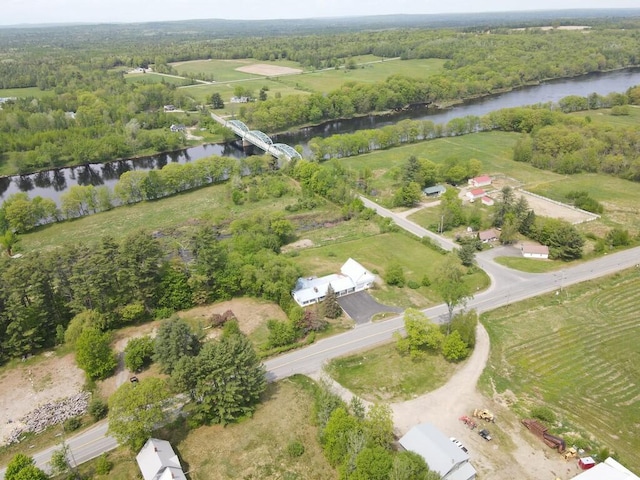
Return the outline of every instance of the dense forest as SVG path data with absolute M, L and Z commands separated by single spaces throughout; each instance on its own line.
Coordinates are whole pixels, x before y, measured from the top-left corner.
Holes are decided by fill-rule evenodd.
M 590 30 L 572 31 L 508 28 L 504 21 L 496 20 L 497 27 L 434 28 L 411 21 L 401 26 L 401 19 L 393 17 L 392 28 L 372 28 L 376 21 L 351 22 L 326 32 L 320 27 L 291 23 L 287 33 L 281 26 L 269 35 L 256 36 L 266 28 L 264 22 L 250 23 L 239 32 L 224 22 L 184 22 L 136 25 L 114 25 L 0 29 L 0 89 L 34 87 L 42 92 L 37 96 L 5 101 L 0 112 L 0 169 L 6 173 L 26 173 L 38 170 L 129 157 L 146 153 L 174 150 L 184 145 L 184 136 L 168 131 L 173 119 L 162 110 L 163 105 L 171 104 L 186 110 L 196 109 L 197 103 L 185 90 L 168 83 L 146 84 L 125 81 L 123 68 L 152 66 L 156 72 L 173 73 L 170 62 L 198 59 L 229 59 L 252 58 L 258 61 L 290 60 L 309 70 L 344 66 L 353 56 L 370 55 L 386 58 L 445 60 L 444 71 L 428 78 L 415 78 L 396 75 L 375 84 L 348 83 L 326 95 L 318 93 L 271 98 L 245 105 L 239 114 L 250 126 L 269 133 L 294 126 L 379 111 L 403 108 L 413 103 L 436 104 L 483 95 L 549 79 L 639 65 L 640 25 L 639 20 L 616 18 L 605 20 L 582 18 Z M 211 124 L 205 108 L 188 120 L 205 128 Z M 526 25 L 529 20 L 510 23 L 514 26 Z

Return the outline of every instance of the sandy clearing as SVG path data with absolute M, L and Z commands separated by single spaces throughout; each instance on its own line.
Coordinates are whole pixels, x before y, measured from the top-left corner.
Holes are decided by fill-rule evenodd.
M 519 196 L 523 196 L 527 201 L 531 209 L 533 209 L 536 215 L 565 220 L 573 224 L 581 223 L 595 219 L 597 216 L 592 214 L 586 213 L 576 209 L 568 205 L 562 205 L 543 198 L 532 195 L 530 193 L 520 190 L 515 193 Z
M 263 64 L 254 64 L 250 65 L 236 68 L 235 70 L 240 72 L 253 74 L 267 76 L 273 76 L 284 75 L 297 74 L 302 73 L 302 69 L 293 68 L 275 65 Z
M 34 359 L 5 370 L 0 376 L 0 382 L 2 386 L 0 398 L 0 444 L 4 444 L 9 434 L 20 425 L 17 421 L 35 408 L 45 403 L 59 400 L 81 391 L 84 381 L 84 372 L 76 366 L 73 353 L 60 358 L 50 353 L 45 359 Z

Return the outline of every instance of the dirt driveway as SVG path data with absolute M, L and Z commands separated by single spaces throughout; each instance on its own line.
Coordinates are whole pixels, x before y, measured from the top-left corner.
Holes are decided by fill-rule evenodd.
M 575 461 L 565 462 L 559 454 L 546 446 L 522 427 L 518 419 L 506 407 L 509 398 L 490 400 L 483 396 L 476 388 L 477 382 L 486 365 L 489 355 L 490 344 L 488 335 L 483 326 L 478 325 L 476 345 L 472 355 L 463 367 L 441 388 L 412 400 L 391 405 L 394 415 L 394 421 L 398 434 L 402 435 L 418 423 L 429 422 L 438 427 L 445 435 L 457 438 L 468 448 L 472 463 L 478 472 L 478 478 L 489 478 L 493 480 L 507 480 L 520 479 L 539 480 L 570 479 L 579 472 Z M 477 434 L 478 429 L 470 430 L 458 419 L 462 415 L 471 415 L 475 408 L 487 408 L 497 414 L 496 424 L 482 425 L 489 429 L 494 439 L 488 443 Z

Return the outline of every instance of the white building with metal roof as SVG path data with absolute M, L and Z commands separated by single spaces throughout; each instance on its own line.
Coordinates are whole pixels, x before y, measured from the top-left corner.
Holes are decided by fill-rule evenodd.
M 469 462 L 469 455 L 456 445 L 433 425 L 429 423 L 424 423 L 412 427 L 399 441 L 403 448 L 416 453 L 423 457 L 430 469 L 441 475 L 442 480 L 474 480 L 477 476 L 474 468 Z
M 183 471 L 178 457 L 169 442 L 161 439 L 150 438 L 145 444 L 136 457 L 136 460 L 144 480 L 187 480 Z
M 315 277 L 299 278 L 292 293 L 294 300 L 302 307 L 321 302 L 326 296 L 329 286 L 333 289 L 337 296 L 342 296 L 367 289 L 371 287 L 375 281 L 375 275 L 370 272 L 355 260 L 349 258 L 342 266 L 339 274 L 333 274 L 321 277 Z
M 632 472 L 615 460 L 609 457 L 603 462 L 598 464 L 574 477 L 573 480 L 640 480 L 640 478 Z

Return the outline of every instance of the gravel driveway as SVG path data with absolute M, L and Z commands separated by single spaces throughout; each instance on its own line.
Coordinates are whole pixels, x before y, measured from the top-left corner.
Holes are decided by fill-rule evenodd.
M 378 313 L 390 312 L 397 313 L 401 313 L 403 309 L 398 307 L 387 306 L 379 303 L 365 291 L 362 291 L 338 298 L 338 302 L 344 311 L 353 319 L 356 324 L 361 324 L 370 321 L 373 316 Z

